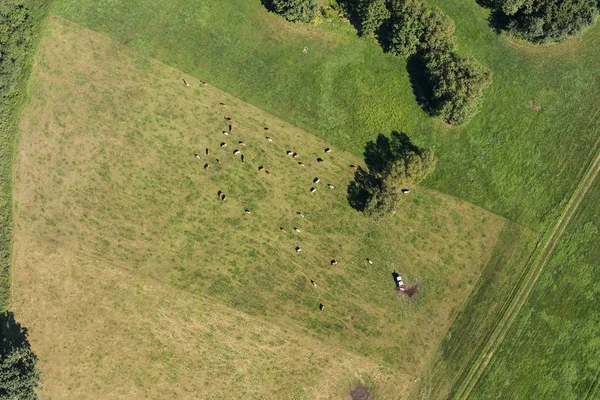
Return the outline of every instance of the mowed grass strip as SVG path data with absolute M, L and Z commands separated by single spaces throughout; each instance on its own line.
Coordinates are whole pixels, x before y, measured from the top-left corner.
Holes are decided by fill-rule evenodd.
M 463 198 L 540 232 L 553 225 L 584 172 L 584 165 L 597 154 L 596 140 L 600 135 L 598 124 L 598 83 L 600 79 L 600 25 L 596 25 L 581 36 L 561 44 L 545 47 L 517 46 L 505 37 L 497 35 L 488 24 L 489 11 L 471 0 L 432 1 L 432 5 L 438 5 L 456 22 L 459 51 L 473 55 L 493 71 L 493 84 L 485 93 L 485 100 L 479 116 L 462 128 L 450 128 L 425 114 L 417 104 L 407 68 L 419 74 L 420 67 L 383 53 L 373 40 L 359 38 L 350 24 L 338 19 L 318 25 L 289 24 L 280 16 L 267 12 L 259 0 L 158 2 L 154 0 L 133 0 L 116 4 L 107 0 L 58 0 L 55 5 L 55 12 L 204 80 L 358 156 L 362 154 L 365 142 L 392 130 L 406 130 L 418 146 L 434 147 L 439 157 L 438 169 L 424 184 L 439 190 Z M 542 108 L 538 113 L 530 107 L 530 101 Z
M 419 374 L 488 260 L 505 220 L 470 204 L 429 190 L 413 190 L 393 217 L 379 221 L 369 219 L 348 207 L 345 188 L 354 176 L 350 165 L 361 161 L 333 146 L 333 153 L 323 152 L 330 145 L 239 100 L 164 65 L 152 61 L 102 36 L 60 18 L 53 17 L 32 77 L 32 100 L 23 128 L 16 181 L 17 246 L 38 242 L 41 253 L 59 252 L 72 259 L 95 260 L 99 269 L 104 265 L 172 286 L 191 298 L 209 298 L 286 329 L 393 368 L 399 380 L 410 383 Z M 422 290 L 410 301 L 395 292 L 392 271 L 399 271 L 407 284 L 419 284 Z M 42 287 L 20 284 L 21 297 L 35 301 L 38 290 L 61 299 L 61 286 Z M 41 321 L 23 309 L 23 320 L 32 330 L 32 340 L 43 334 Z M 42 276 L 62 267 L 59 260 L 52 264 L 26 263 Z M 48 355 L 46 368 L 65 368 L 52 362 L 51 352 L 39 342 L 41 356 Z M 233 152 L 238 148 L 245 157 L 245 163 Z M 218 190 L 226 193 L 227 201 L 218 199 Z M 287 150 L 299 153 L 297 158 L 286 155 Z M 65 341 L 63 346 L 86 346 Z

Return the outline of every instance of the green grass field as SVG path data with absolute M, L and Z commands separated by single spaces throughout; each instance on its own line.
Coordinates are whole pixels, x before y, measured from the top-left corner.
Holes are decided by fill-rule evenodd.
M 459 49 L 474 55 L 494 72 L 494 84 L 487 91 L 482 113 L 463 129 L 450 128 L 427 116 L 415 102 L 405 64 L 402 60 L 384 54 L 372 40 L 358 38 L 350 24 L 337 21 L 316 26 L 295 25 L 265 11 L 259 0 L 205 1 L 200 3 L 184 0 L 163 4 L 148 0 L 136 0 L 117 3 L 100 0 L 58 0 L 55 5 L 56 13 L 107 35 L 124 44 L 191 74 L 359 156 L 365 143 L 381 132 L 403 129 L 412 134 L 417 144 L 434 147 L 440 159 L 437 172 L 425 182 L 430 187 L 465 199 L 538 231 L 544 230 L 555 221 L 582 173 L 582 166 L 595 154 L 599 128 L 597 123 L 598 79 L 600 26 L 596 26 L 579 37 L 562 44 L 542 48 L 518 45 L 494 33 L 487 23 L 488 11 L 471 0 L 435 2 L 456 21 Z M 542 107 L 540 113 L 528 108 L 530 99 Z M 309 50 L 306 55 L 301 52 L 306 45 Z
M 348 207 L 345 188 L 354 175 L 349 165 L 361 160 L 335 146 L 331 155 L 323 152 L 329 144 L 225 93 L 84 28 L 52 16 L 31 77 L 32 99 L 22 125 L 15 188 L 15 311 L 28 329 L 45 378 L 41 394 L 47 398 L 168 397 L 168 389 L 176 385 L 179 397 L 195 398 L 203 391 L 228 399 L 240 393 L 253 398 L 341 398 L 354 384 L 365 383 L 383 398 L 407 397 L 487 263 L 506 220 L 471 204 L 428 189 L 416 190 L 405 198 L 396 215 L 384 220 L 372 220 Z M 397 294 L 391 274 L 396 269 L 408 284 L 419 284 L 421 291 L 412 300 Z M 233 118 L 233 132 L 225 137 L 226 117 Z M 308 192 L 314 177 L 321 178 L 316 194 Z M 246 157 L 245 163 L 231 153 L 238 147 Z M 299 152 L 298 160 L 285 155 L 287 149 Z M 216 197 L 220 189 L 229 197 L 224 203 Z M 258 172 L 260 164 L 273 173 Z
M 471 397 L 475 399 L 528 398 L 594 399 L 600 395 L 598 382 L 600 366 L 600 344 L 598 337 L 600 298 L 600 211 L 598 207 L 600 200 L 600 181 L 598 177 L 577 213 L 568 226 L 562 240 L 514 325 L 480 381 Z

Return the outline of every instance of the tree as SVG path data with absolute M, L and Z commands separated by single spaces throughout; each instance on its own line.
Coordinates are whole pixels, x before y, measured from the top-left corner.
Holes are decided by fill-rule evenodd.
M 274 11 L 279 14 L 280 14 L 289 21 L 294 22 L 309 22 L 315 18 L 317 14 L 317 5 L 316 0 L 272 0 Z
M 483 91 L 491 82 L 491 71 L 480 64 L 472 57 L 461 57 L 453 51 L 446 52 L 430 52 L 425 57 L 426 67 L 429 73 L 433 88 L 434 98 L 438 112 L 447 123 L 459 125 L 469 120 L 476 112 L 483 98 Z
M 495 7 L 496 11 L 505 17 L 507 21 L 505 28 L 508 32 L 520 38 L 534 42 L 550 42 L 563 40 L 569 36 L 574 35 L 595 22 L 599 4 L 596 0 L 498 0 Z
M 412 144 L 407 135 L 403 133 L 392 132 L 391 138 L 380 134 L 376 141 L 367 143 L 365 151 L 365 160 L 368 170 L 359 168 L 355 174 L 355 178 L 348 188 L 348 200 L 352 207 L 371 215 L 386 215 L 394 210 L 401 199 L 403 189 L 413 188 L 435 169 L 436 159 L 432 151 L 428 149 L 420 148 Z
M 363 36 L 368 36 L 374 34 L 380 27 L 384 21 L 390 18 L 390 13 L 386 5 L 386 0 L 362 0 L 358 6 L 359 10 L 358 12 L 360 23 L 360 34 Z
M 14 320 L 14 316 L 12 312 L 0 313 L 0 399 L 13 400 L 13 399 L 26 400 L 32 400 L 37 399 L 34 389 L 39 385 L 40 380 L 38 370 L 36 369 L 37 357 L 32 351 L 27 336 L 27 330 Z
M 404 58 L 408 58 L 417 52 L 420 45 L 425 28 L 423 24 L 422 16 L 427 11 L 425 3 L 421 0 L 392 0 L 389 5 L 392 17 L 383 28 L 384 34 L 381 40 L 384 50 Z
M 424 29 L 420 45 L 424 52 L 443 52 L 448 51 L 454 48 L 454 41 L 455 25 L 451 18 L 442 12 L 439 8 L 436 7 L 428 10 L 422 14 L 421 19 Z

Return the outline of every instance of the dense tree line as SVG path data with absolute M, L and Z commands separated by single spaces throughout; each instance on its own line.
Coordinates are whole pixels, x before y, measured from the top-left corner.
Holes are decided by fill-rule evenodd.
M 405 191 L 409 191 L 413 188 L 435 169 L 436 158 L 431 150 L 413 145 L 406 134 L 393 132 L 390 137 L 380 134 L 375 141 L 367 143 L 365 151 L 365 162 L 368 169 L 358 168 L 353 179 L 348 188 L 348 199 L 351 206 L 356 209 L 371 215 L 384 215 L 388 214 L 396 209 Z
M 489 4 L 497 12 L 496 21 L 500 21 L 500 26 L 517 37 L 534 42 L 543 42 L 560 41 L 579 32 L 586 27 L 594 23 L 598 12 L 599 2 L 595 0 L 497 0 Z
M 377 36 L 384 50 L 403 58 L 419 57 L 426 72 L 420 84 L 429 88 L 426 109 L 434 115 L 440 115 L 447 123 L 459 125 L 467 121 L 476 113 L 483 98 L 483 91 L 491 82 L 491 72 L 471 57 L 463 57 L 457 54 L 454 38 L 455 25 L 451 19 L 439 9 L 427 6 L 424 0 L 338 0 L 338 3 L 362 36 Z M 272 0 L 274 10 L 289 20 L 307 22 L 315 17 L 318 8 L 315 0 Z

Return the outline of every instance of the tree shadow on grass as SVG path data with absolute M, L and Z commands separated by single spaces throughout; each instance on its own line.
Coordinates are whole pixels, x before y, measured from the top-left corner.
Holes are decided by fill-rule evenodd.
M 477 0 L 478 5 L 491 10 L 490 14 L 488 18 L 488 23 L 491 28 L 498 34 L 499 34 L 506 29 L 510 21 L 510 17 L 504 14 L 498 7 L 496 0 Z
M 435 101 L 433 86 L 430 76 L 425 64 L 423 57 L 419 55 L 414 55 L 408 59 L 406 68 L 409 75 L 410 83 L 416 100 L 425 112 L 432 116 L 438 116 L 440 106 L 439 101 Z
M 381 176 L 392 163 L 404 157 L 408 153 L 413 152 L 418 154 L 422 151 L 411 142 L 410 138 L 405 133 L 393 131 L 389 137 L 383 134 L 379 134 L 375 140 L 366 143 L 363 155 L 367 169 L 358 166 L 354 176 L 354 180 L 349 184 L 347 191 L 349 205 L 353 208 L 361 212 L 365 210 L 374 194 L 381 186 Z

